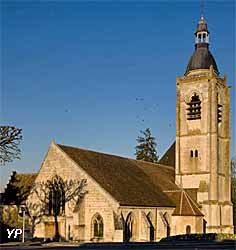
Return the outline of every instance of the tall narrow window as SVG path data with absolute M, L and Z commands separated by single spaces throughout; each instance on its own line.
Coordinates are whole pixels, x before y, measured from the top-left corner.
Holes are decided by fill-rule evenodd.
M 166 235 L 167 237 L 170 236 L 170 230 L 171 232 L 170 223 L 170 219 L 168 214 L 167 211 L 164 215 L 164 217 L 166 224 Z
M 193 155 L 193 150 L 191 150 L 190 152 L 190 156 L 192 159 Z
M 52 215 L 53 211 L 52 210 L 52 191 L 50 191 L 49 194 L 49 198 L 48 207 L 48 211 L 49 215 Z
M 98 214 L 96 215 L 95 215 L 92 221 L 93 232 L 93 236 L 96 238 L 103 238 L 103 221 L 102 217 Z
M 62 185 L 60 187 L 59 185 L 63 180 L 60 179 L 62 178 L 56 177 L 55 181 L 54 179 L 54 184 L 49 191 L 48 210 L 49 215 L 59 215 L 64 214 L 65 210 L 65 192 Z
M 222 106 L 223 105 L 219 104 L 217 106 L 217 117 L 218 123 L 222 122 Z
M 188 120 L 192 120 L 201 119 L 201 102 L 199 96 L 195 93 L 192 97 L 190 102 L 186 104 L 188 105 L 187 111 L 187 118 Z
M 218 123 L 221 123 L 222 121 L 222 107 L 224 107 L 220 104 L 219 95 L 217 92 L 217 98 L 218 102 L 217 107 L 217 119 Z
M 203 33 L 203 41 L 205 44 L 206 40 L 206 35 L 207 34 Z
M 130 241 L 133 236 L 134 232 L 134 217 L 132 213 L 133 212 L 130 212 L 127 217 L 126 219 L 125 226 L 125 241 L 128 241 L 126 242 Z
M 198 157 L 198 150 L 195 150 L 195 157 Z

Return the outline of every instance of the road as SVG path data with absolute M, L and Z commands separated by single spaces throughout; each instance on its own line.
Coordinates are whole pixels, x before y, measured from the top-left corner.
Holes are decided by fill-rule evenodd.
M 50 250 L 58 249 L 65 250 L 77 249 L 80 250 L 117 250 L 121 249 L 128 250 L 137 250 L 141 249 L 154 250 L 165 250 L 169 249 L 182 250 L 210 250 L 212 249 L 219 250 L 223 249 L 228 250 L 236 250 L 236 241 L 214 242 L 190 242 L 184 241 L 186 242 L 179 242 L 174 244 L 154 243 L 131 243 L 127 244 L 123 243 L 106 243 L 84 244 L 80 246 L 50 246 L 46 245 L 38 246 L 0 246 L 0 250 L 15 250 L 13 249 L 21 250 L 25 249 L 26 250 L 41 250 L 39 249 Z

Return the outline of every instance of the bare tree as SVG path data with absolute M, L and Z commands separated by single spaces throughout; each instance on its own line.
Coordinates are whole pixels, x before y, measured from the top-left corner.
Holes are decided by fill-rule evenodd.
M 15 159 L 20 159 L 20 155 L 21 151 L 19 147 L 20 142 L 22 139 L 22 129 L 17 128 L 13 126 L 0 126 L 0 164 L 3 165 L 7 162 L 10 162 L 14 160 Z
M 31 224 L 31 229 L 32 237 L 34 234 L 36 225 L 40 223 L 45 215 L 47 210 L 47 204 L 45 203 L 34 203 L 27 200 L 26 204 L 27 214 L 29 216 Z
M 44 216 L 51 215 L 54 217 L 55 227 L 55 240 L 58 240 L 60 237 L 59 233 L 58 218 L 59 215 L 65 215 L 65 205 L 69 202 L 75 205 L 79 202 L 81 198 L 83 198 L 86 193 L 85 187 L 87 183 L 86 179 L 79 180 L 68 180 L 64 181 L 60 176 L 56 175 L 50 179 L 45 181 L 46 182 L 41 182 L 35 183 L 31 191 L 31 194 L 35 193 L 39 201 L 38 205 L 35 205 L 31 202 L 27 202 L 28 206 L 29 213 L 33 223 L 34 223 L 34 226 L 40 222 Z

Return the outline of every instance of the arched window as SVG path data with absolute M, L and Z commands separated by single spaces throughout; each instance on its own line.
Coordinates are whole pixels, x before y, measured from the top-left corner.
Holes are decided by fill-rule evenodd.
M 198 150 L 195 150 L 195 157 L 198 157 Z
M 203 33 L 203 41 L 205 44 L 206 40 L 206 33 Z
M 93 233 L 93 237 L 98 238 L 103 238 L 103 232 L 104 226 L 102 217 L 98 214 L 97 214 L 93 217 L 92 222 L 92 227 Z
M 167 212 L 165 212 L 164 216 L 163 214 L 164 218 L 164 219 L 166 223 L 166 235 L 167 237 L 170 236 L 170 230 L 171 232 L 170 223 L 170 218 Z
M 130 212 L 127 217 L 125 222 L 124 239 L 127 242 L 133 240 L 135 237 L 136 229 L 135 220 L 134 216 L 132 212 Z
M 154 227 L 152 221 L 152 216 L 151 212 L 149 212 L 146 217 L 148 221 L 149 225 L 149 237 L 151 242 L 154 241 L 155 235 L 154 234 L 155 232 Z
M 192 226 L 188 225 L 186 227 L 186 234 L 191 234 L 191 227 Z
M 199 97 L 196 93 L 191 97 L 191 101 L 186 104 L 188 105 L 187 112 L 187 118 L 188 120 L 192 120 L 201 119 L 201 102 Z
M 190 156 L 192 159 L 193 155 L 193 150 L 191 150 L 190 152 Z
M 59 176 L 54 176 L 54 178 L 49 183 L 50 187 L 49 187 L 48 206 L 48 211 L 49 215 L 57 215 L 64 214 L 65 210 L 65 194 L 63 182 L 62 178 Z
M 49 215 L 52 215 L 53 211 L 52 210 L 52 191 L 49 192 L 49 197 L 48 210 Z
M 198 43 L 202 42 L 201 41 L 201 34 L 198 34 Z

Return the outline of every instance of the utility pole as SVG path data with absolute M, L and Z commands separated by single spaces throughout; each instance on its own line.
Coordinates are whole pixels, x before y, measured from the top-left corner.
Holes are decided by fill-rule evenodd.
M 22 207 L 21 208 L 23 215 L 23 227 L 22 232 L 23 230 L 22 235 L 22 243 L 24 243 L 25 237 L 25 209 L 26 208 Z

